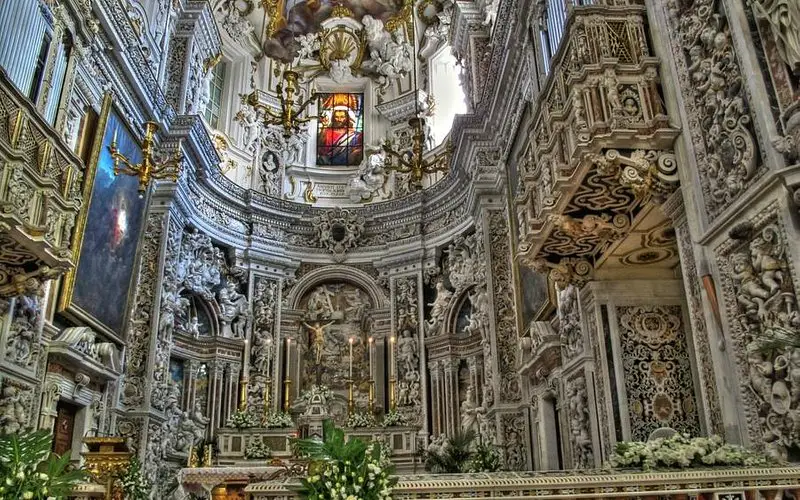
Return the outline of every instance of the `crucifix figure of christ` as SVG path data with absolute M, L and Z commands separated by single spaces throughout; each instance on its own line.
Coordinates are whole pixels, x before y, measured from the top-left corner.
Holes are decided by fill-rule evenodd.
M 319 321 L 316 321 L 312 326 L 303 321 L 303 325 L 310 331 L 311 337 L 311 345 L 315 352 L 315 358 L 317 366 L 321 364 L 324 342 L 324 329 L 334 323 L 334 320 L 321 325 Z

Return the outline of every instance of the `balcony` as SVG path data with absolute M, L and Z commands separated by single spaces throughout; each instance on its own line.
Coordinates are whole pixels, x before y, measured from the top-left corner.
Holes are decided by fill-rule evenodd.
M 65 144 L 57 133 L 48 125 L 35 108 L 11 83 L 4 71 L 0 68 L 0 298 L 37 292 L 44 281 L 58 276 L 74 265 L 70 246 L 73 228 L 81 206 L 84 164 Z
M 519 189 L 514 202 L 519 228 L 519 254 L 521 261 L 541 271 L 548 271 L 557 282 L 579 282 L 589 280 L 605 255 L 646 221 L 648 229 L 664 222 L 652 210 L 653 202 L 663 201 L 677 186 L 678 180 L 672 144 L 680 131 L 669 125 L 660 92 L 659 61 L 652 54 L 646 34 L 646 15 L 644 7 L 631 1 L 605 5 L 578 6 L 571 9 L 565 29 L 564 41 L 552 61 L 552 70 L 539 97 L 528 139 L 526 159 L 519 167 Z

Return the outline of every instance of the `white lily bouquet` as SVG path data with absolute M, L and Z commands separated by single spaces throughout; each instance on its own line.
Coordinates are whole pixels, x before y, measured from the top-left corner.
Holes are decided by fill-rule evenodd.
M 726 444 L 720 436 L 702 437 L 692 438 L 685 434 L 677 434 L 668 438 L 661 438 L 646 442 L 618 442 L 611 457 L 611 464 L 616 467 L 639 467 L 646 471 L 655 468 L 683 468 L 717 466 L 764 466 L 768 464 L 768 459 L 763 455 L 736 445 Z
M 229 417 L 226 423 L 226 427 L 232 427 L 238 429 L 245 429 L 257 427 L 260 423 L 257 417 L 256 417 L 250 412 L 246 410 L 238 410 Z

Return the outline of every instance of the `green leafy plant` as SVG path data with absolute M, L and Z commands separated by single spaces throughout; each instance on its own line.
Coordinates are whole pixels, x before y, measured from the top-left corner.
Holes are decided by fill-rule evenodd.
M 494 447 L 484 444 L 478 444 L 473 451 L 467 467 L 468 472 L 494 472 L 499 470 L 502 466 L 500 458 L 500 455 Z
M 611 457 L 611 463 L 616 467 L 639 467 L 645 470 L 656 468 L 683 468 L 717 466 L 762 466 L 770 464 L 768 458 L 761 454 L 736 445 L 726 444 L 720 436 L 690 438 L 688 435 L 677 434 L 668 438 L 661 438 L 646 442 L 618 442 Z
M 376 443 L 368 444 L 357 438 L 352 438 L 346 441 L 343 430 L 335 427 L 331 421 L 325 421 L 323 425 L 323 439 L 309 438 L 294 441 L 295 447 L 300 454 L 312 460 L 308 476 L 302 480 L 299 490 L 301 497 L 311 500 L 338 498 L 345 500 L 391 500 L 391 487 L 397 482 L 391 475 L 394 466 L 382 455 L 380 445 Z
M 52 435 L 45 430 L 20 434 L 13 434 L 0 437 L 0 500 L 40 500 L 51 499 L 58 500 L 66 498 L 70 494 L 77 483 L 89 476 L 84 470 L 70 470 L 70 456 L 66 454 L 60 457 L 51 452 L 52 442 Z
M 457 473 L 468 472 L 470 468 L 470 463 L 473 457 L 473 442 L 477 436 L 473 431 L 457 433 L 454 437 L 444 437 L 434 441 L 430 444 L 423 454 L 423 460 L 426 470 L 433 473 Z
M 124 472 L 117 478 L 119 485 L 123 492 L 125 500 L 145 500 L 149 499 L 150 492 L 152 488 L 151 484 L 144 475 L 141 468 L 141 464 L 137 458 L 133 457 Z

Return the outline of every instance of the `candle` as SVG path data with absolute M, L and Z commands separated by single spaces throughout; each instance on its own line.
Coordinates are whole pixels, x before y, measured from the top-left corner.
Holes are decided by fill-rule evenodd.
M 117 143 L 118 133 L 118 127 L 115 127 L 112 139 L 111 145 L 115 147 Z
M 266 342 L 267 346 L 266 353 L 266 363 L 265 369 L 267 377 L 271 376 L 271 346 L 272 340 L 271 338 L 267 338 Z
M 350 336 L 349 340 L 350 346 L 349 345 L 350 363 L 349 369 L 350 379 L 352 382 L 353 378 L 353 348 L 354 338 Z
M 244 357 L 243 366 L 242 377 L 245 381 L 249 380 L 249 372 L 250 356 L 249 343 L 246 338 L 244 341 L 244 354 L 243 352 Z
M 290 367 L 290 347 L 291 339 L 287 337 L 286 342 L 286 353 L 285 357 L 286 369 L 286 380 L 290 379 L 289 373 Z
M 373 337 L 369 337 L 368 342 L 369 340 L 368 346 L 369 368 L 369 379 L 372 380 L 373 376 L 373 341 L 374 341 Z
M 390 377 L 394 378 L 396 370 L 396 364 L 395 347 L 396 339 L 393 334 L 390 338 L 389 362 Z

